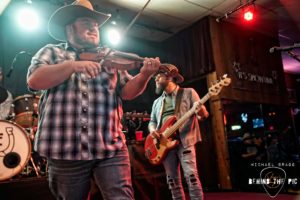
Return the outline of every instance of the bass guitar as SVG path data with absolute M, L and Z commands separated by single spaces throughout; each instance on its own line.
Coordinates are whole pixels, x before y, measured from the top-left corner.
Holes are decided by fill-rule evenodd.
M 162 126 L 157 132 L 161 133 L 161 138 L 156 138 L 150 134 L 146 138 L 144 146 L 145 154 L 146 158 L 148 159 L 151 164 L 156 165 L 160 164 L 166 156 L 169 151 L 174 148 L 179 144 L 178 140 L 174 139 L 176 132 L 190 117 L 199 111 L 200 105 L 204 104 L 208 99 L 212 96 L 218 95 L 223 87 L 223 86 L 227 86 L 231 83 L 231 79 L 225 74 L 218 82 L 214 84 L 208 89 L 208 93 L 204 96 L 198 101 L 194 103 L 193 107 L 184 114 L 181 118 L 177 120 L 176 116 L 172 116 L 166 120 L 166 121 Z

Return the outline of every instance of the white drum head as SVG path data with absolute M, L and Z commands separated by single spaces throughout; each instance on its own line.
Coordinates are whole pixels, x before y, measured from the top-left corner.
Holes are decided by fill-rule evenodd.
M 0 181 L 7 179 L 16 175 L 24 168 L 28 161 L 31 155 L 31 144 L 26 132 L 22 127 L 10 121 L 0 120 Z

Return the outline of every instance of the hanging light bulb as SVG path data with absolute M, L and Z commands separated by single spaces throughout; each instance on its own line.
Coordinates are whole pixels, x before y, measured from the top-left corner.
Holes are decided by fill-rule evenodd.
M 252 5 L 247 7 L 246 7 L 243 12 L 243 18 L 246 22 L 250 22 L 253 21 L 254 17 L 254 5 Z

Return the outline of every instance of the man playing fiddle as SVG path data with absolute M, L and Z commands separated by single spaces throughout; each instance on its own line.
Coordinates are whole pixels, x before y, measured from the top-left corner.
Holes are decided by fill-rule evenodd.
M 133 77 L 124 70 L 109 67 L 110 61 L 105 62 L 100 66 L 99 62 L 78 60 L 80 52 L 84 49 L 90 49 L 97 48 L 99 44 L 99 27 L 109 19 L 108 15 L 95 11 L 89 1 L 79 0 L 70 5 L 62 7 L 55 11 L 49 20 L 48 29 L 51 36 L 56 39 L 65 43 L 49 44 L 39 50 L 33 58 L 28 71 L 27 79 L 28 87 L 32 90 L 42 90 L 39 106 L 39 123 L 34 145 L 35 150 L 41 155 L 48 157 L 49 173 L 49 187 L 57 199 L 83 200 L 87 198 L 90 187 L 90 179 L 93 177 L 102 194 L 104 199 L 134 199 L 131 179 L 129 157 L 121 124 L 122 110 L 121 99 L 131 100 L 143 92 L 148 82 L 158 69 L 161 61 L 157 58 L 145 58 L 140 73 Z

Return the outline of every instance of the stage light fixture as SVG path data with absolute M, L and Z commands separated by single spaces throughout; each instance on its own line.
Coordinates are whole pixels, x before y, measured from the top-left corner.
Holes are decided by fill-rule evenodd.
M 254 8 L 255 10 L 254 4 L 251 5 L 244 8 L 242 13 L 243 17 L 242 15 L 244 21 L 248 22 L 252 22 L 254 20 L 255 16 Z
M 19 10 L 16 17 L 17 17 L 17 21 L 19 26 L 24 30 L 28 31 L 32 31 L 36 30 L 39 26 L 40 23 L 38 13 L 33 8 L 29 7 L 24 7 Z
M 119 44 L 121 39 L 121 37 L 120 33 L 117 29 L 113 28 L 112 28 L 108 30 L 107 31 L 107 36 L 108 40 L 111 44 L 115 46 Z
M 254 16 L 253 12 L 249 10 L 249 11 L 244 12 L 244 19 L 247 21 L 252 21 L 254 17 Z
M 217 20 L 215 21 L 219 22 L 224 19 L 226 19 L 231 15 L 236 12 L 242 9 L 243 10 L 242 15 L 244 19 L 244 20 L 249 22 L 253 20 L 254 18 L 253 6 L 254 8 L 255 4 L 254 4 L 256 0 L 247 0 L 245 3 L 240 5 L 234 9 L 229 11 L 222 16 L 221 16 L 215 19 Z
M 0 16 L 2 13 L 8 5 L 9 4 L 11 0 L 4 0 L 0 1 Z

